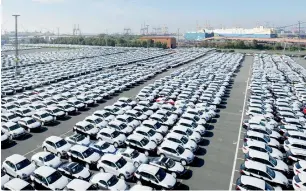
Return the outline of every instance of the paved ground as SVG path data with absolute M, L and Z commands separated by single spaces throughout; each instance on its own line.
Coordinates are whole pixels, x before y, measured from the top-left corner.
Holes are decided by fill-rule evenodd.
M 40 52 L 44 52 L 57 51 L 68 50 L 65 48 L 59 48 L 61 49 L 53 48 L 41 48 L 39 49 L 35 49 L 23 50 L 19 50 L 18 53 L 21 54 L 26 54 Z M 1 53 L 9 55 L 11 54 L 15 54 L 15 50 L 11 50 L 13 51 L 7 51 L 1 52 Z
M 245 95 L 246 86 L 253 58 L 252 56 L 247 56 L 241 68 L 234 81 L 234 83 L 230 92 L 229 98 L 227 98 L 225 108 L 220 110 L 220 118 L 217 119 L 217 123 L 212 123 L 211 129 L 206 137 L 207 139 L 203 145 L 204 151 L 204 156 L 198 156 L 199 163 L 203 165 L 201 168 L 195 167 L 191 167 L 192 173 L 192 178 L 188 180 L 184 180 L 183 183 L 189 186 L 190 190 L 227 190 L 231 181 L 232 172 L 238 134 L 241 121 L 241 115 L 243 108 L 243 102 Z

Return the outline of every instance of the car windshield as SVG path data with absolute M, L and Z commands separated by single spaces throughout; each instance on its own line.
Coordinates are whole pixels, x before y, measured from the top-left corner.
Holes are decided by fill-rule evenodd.
M 53 110 L 53 113 L 57 113 L 61 111 L 61 110 L 57 108 Z
M 17 124 L 14 125 L 10 127 L 9 128 L 10 131 L 13 131 L 20 128 L 21 127 Z
M 71 172 L 74 174 L 76 174 L 80 172 L 84 169 L 84 166 L 78 163 L 74 163 L 75 165 L 71 167 Z
M 157 122 L 155 125 L 156 129 L 159 129 L 161 127 L 161 123 Z
M 146 112 L 147 110 L 148 112 L 148 108 L 144 107 L 142 111 Z
M 97 118 L 95 121 L 96 124 L 97 122 L 97 124 L 102 122 L 103 120 L 101 118 Z
M 272 162 L 273 166 L 277 166 L 277 160 L 274 158 L 270 156 L 269 155 L 269 160 L 271 164 Z
M 190 135 L 189 136 L 193 134 L 193 132 L 189 129 L 187 129 L 186 133 L 188 134 L 186 135 Z
M 41 116 L 41 118 L 45 118 L 50 116 L 50 114 L 48 113 L 43 113 Z
M 176 150 L 179 154 L 181 154 L 186 150 L 181 146 L 179 145 Z
M 272 130 L 271 130 L 267 128 L 266 129 L 266 130 L 268 134 L 272 134 Z
M 55 143 L 57 148 L 59 148 L 67 144 L 67 142 L 63 139 L 61 139 L 61 140 L 56 143 Z
M 135 150 L 130 154 L 131 158 L 133 158 L 133 159 L 138 157 L 139 156 L 139 152 Z
M 136 112 L 136 114 L 135 112 L 136 116 L 141 116 L 143 114 L 140 112 Z
M 118 179 L 114 174 L 107 182 L 108 186 L 111 187 L 117 184 L 118 180 Z
M 265 142 L 270 142 L 270 138 L 268 136 L 264 135 L 263 137 L 264 137 Z
M 197 124 L 194 122 L 193 121 L 191 125 L 193 125 L 191 126 L 195 128 L 196 126 L 197 128 Z
M 82 153 L 85 158 L 87 158 L 93 154 L 94 152 L 94 150 L 90 148 L 89 148 Z
M 143 146 L 147 145 L 149 142 L 149 140 L 148 139 L 144 137 L 140 142 L 142 145 Z
M 36 122 L 34 119 L 31 119 L 27 121 L 27 124 L 32 124 Z
M 201 119 L 197 116 L 194 116 L 194 118 L 197 122 L 198 121 Z
M 55 156 L 54 154 L 50 154 L 46 156 L 45 155 L 44 161 L 47 162 L 52 160 L 56 157 Z
M 165 163 L 168 168 L 171 168 L 175 166 L 175 161 L 169 158 L 164 157 L 164 158 L 161 159 L 161 162 Z
M 132 117 L 128 117 L 126 121 L 129 123 L 133 121 L 133 118 Z
M 181 143 L 182 141 L 185 145 L 188 141 L 188 138 L 184 136 L 181 138 Z
M 42 105 L 37 105 L 36 107 L 37 111 L 39 109 L 41 109 L 45 107 Z
M 265 145 L 265 151 L 266 149 L 269 153 L 273 153 L 271 152 L 273 151 L 271 147 L 267 145 Z
M 115 131 L 111 134 L 113 138 L 115 138 L 119 136 L 121 134 L 117 131 Z
M 20 162 L 16 164 L 16 166 L 17 170 L 18 170 L 22 169 L 31 164 L 31 162 L 27 159 L 25 159 Z
M 55 172 L 51 174 L 51 175 L 47 177 L 47 180 L 49 184 L 52 184 L 62 177 L 61 173 L 57 171 L 55 171 Z
M 80 101 L 76 101 L 75 100 L 74 105 L 78 105 L 82 103 Z
M 83 128 L 87 131 L 88 131 L 94 128 L 95 127 L 91 124 L 89 124 Z
M 7 110 L 8 110 L 16 108 L 18 108 L 14 105 L 9 105 L 11 106 L 7 106 Z
M 106 142 L 105 142 L 99 147 L 102 149 L 107 149 L 110 145 L 110 143 Z
M 154 136 L 156 133 L 153 129 L 151 129 L 147 132 L 150 137 Z
M 266 183 L 265 184 L 265 189 L 263 190 L 269 191 L 273 191 L 274 189 L 270 184 Z
M 81 134 L 77 134 L 71 137 L 75 138 L 76 141 L 81 141 L 85 139 L 87 137 L 85 135 Z
M 115 107 L 113 110 L 113 112 L 116 112 L 120 110 L 119 108 Z
M 157 173 L 156 172 L 155 176 L 158 180 L 159 182 L 163 181 L 166 176 L 165 170 L 164 172 L 162 169 L 159 169 Z
M 275 172 L 273 170 L 268 167 L 267 168 L 266 172 L 268 173 L 271 178 L 275 178 Z
M 29 103 L 27 102 L 21 102 L 19 103 L 21 106 L 26 105 Z
M 126 166 L 124 165 L 128 162 L 122 157 L 116 162 L 116 166 L 119 168 L 122 168 L 124 166 Z
M 106 118 L 107 117 L 111 115 L 111 113 L 107 112 L 105 112 L 103 116 L 104 117 Z
M 26 114 L 31 112 L 31 110 L 30 109 L 26 109 L 21 112 L 24 114 Z
M 18 115 L 12 114 L 8 116 L 9 119 L 13 119 L 17 117 L 17 116 Z
M 123 122 L 120 126 L 119 124 L 119 127 L 121 130 L 126 128 L 128 126 L 124 123 Z

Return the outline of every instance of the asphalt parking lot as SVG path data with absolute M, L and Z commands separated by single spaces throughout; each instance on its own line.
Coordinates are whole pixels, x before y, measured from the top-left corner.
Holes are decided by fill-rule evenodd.
M 182 66 L 175 68 L 170 69 L 163 73 L 157 75 L 153 78 L 138 86 L 136 86 L 127 91 L 125 91 L 116 96 L 114 96 L 110 99 L 103 103 L 95 107 L 91 107 L 90 110 L 81 112 L 77 115 L 73 116 L 69 120 L 70 117 L 65 120 L 59 121 L 61 122 L 57 125 L 45 127 L 44 132 L 31 133 L 31 135 L 24 140 L 21 140 L 7 148 L 2 148 L 1 155 L 1 162 L 7 157 L 13 154 L 17 153 L 22 154 L 29 158 L 37 152 L 42 151 L 41 145 L 44 140 L 51 135 L 55 135 L 65 137 L 72 134 L 72 128 L 77 122 L 81 121 L 86 117 L 92 114 L 94 111 L 102 109 L 107 105 L 111 105 L 118 100 L 119 97 L 135 97 L 142 88 L 158 79 L 168 75 L 174 71 L 186 65 L 182 65 Z

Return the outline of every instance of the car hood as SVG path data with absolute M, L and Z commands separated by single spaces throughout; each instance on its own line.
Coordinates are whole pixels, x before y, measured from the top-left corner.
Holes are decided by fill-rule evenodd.
M 118 184 L 116 184 L 111 187 L 109 187 L 109 190 L 121 190 L 119 191 L 123 190 L 127 190 L 127 185 L 124 180 L 120 179 L 119 178 L 117 183 Z
M 114 140 L 118 140 L 122 142 L 124 142 L 126 140 L 126 136 L 123 134 L 121 134 L 117 136 Z
M 104 119 L 109 122 L 110 121 L 116 118 L 115 117 L 114 115 L 109 115 L 109 116 Z
M 86 138 L 82 140 L 77 142 L 77 143 L 81 145 L 87 146 L 91 143 L 90 142 L 89 138 L 86 137 Z
M 32 162 L 31 164 L 20 170 L 19 171 L 21 175 L 24 174 L 26 174 L 28 176 L 35 170 L 35 166 Z
M 277 148 L 280 144 L 278 141 L 272 138 L 270 138 L 270 142 L 268 144 L 273 146 L 277 146 Z
M 151 110 L 149 110 L 145 112 L 145 115 L 149 115 L 148 116 L 153 114 L 153 111 Z
M 192 148 L 196 148 L 197 146 L 197 144 L 192 140 L 188 140 L 188 141 L 185 145 L 185 147 Z
M 90 176 L 90 173 L 88 169 L 86 168 L 82 168 L 84 169 L 80 172 L 73 175 L 78 178 L 78 177 L 87 178 Z
M 141 163 L 148 163 L 148 159 L 145 154 L 141 153 L 139 153 L 139 156 L 134 160 L 136 160 Z
M 99 129 L 95 127 L 93 128 L 88 131 L 87 132 L 87 133 L 92 134 L 97 134 L 99 131 Z
M 166 188 L 172 188 L 176 183 L 176 178 L 175 178 L 171 175 L 167 173 L 164 179 L 160 182 L 159 181 L 160 185 L 161 185 Z
M 29 125 L 30 128 L 36 128 L 42 125 L 41 124 L 41 123 L 37 121 Z
M 20 117 L 16 117 L 12 119 L 9 120 L 13 122 L 18 122 L 21 118 Z M 32 114 L 31 113 L 31 115 L 32 115 Z
M 157 145 L 156 144 L 156 143 L 152 141 L 148 141 L 150 142 L 144 147 L 146 148 L 150 150 L 151 150 L 155 149 Z
M 44 121 L 52 121 L 53 119 L 53 117 L 52 116 L 48 116 L 48 117 L 41 119 Z
M 59 148 L 57 148 L 57 150 L 62 151 L 66 151 L 66 152 L 71 148 L 71 144 L 68 143 Z
M 143 114 L 140 116 L 136 118 L 143 120 L 147 118 L 147 115 Z
M 102 127 L 103 128 L 107 126 L 108 122 L 105 120 L 103 120 L 103 121 L 97 124 L 97 126 Z
M 123 166 L 120 170 L 120 172 L 125 172 L 123 173 L 128 172 L 129 174 L 133 174 L 136 170 L 136 169 L 132 163 L 128 162 L 127 161 L 126 165 Z
M 156 132 L 151 138 L 155 140 L 162 140 L 163 138 L 163 137 L 160 133 Z
M 21 128 L 18 128 L 12 131 L 11 132 L 11 133 L 16 134 L 21 134 L 25 132 L 25 129 Z
M 274 131 L 272 131 L 272 134 L 270 134 L 271 137 L 280 138 L 281 136 L 278 132 Z
M 185 149 L 185 150 L 181 155 L 183 158 L 188 159 L 186 158 L 193 159 L 194 157 L 194 156 L 193 152 L 187 149 Z
M 65 112 L 64 111 L 60 111 L 56 113 L 53 113 L 57 116 L 65 115 Z
M 85 159 L 88 161 L 96 162 L 100 159 L 100 155 L 98 153 L 94 152 L 94 153 L 90 155 L 90 156 Z
M 111 153 L 115 153 L 117 149 L 112 145 L 111 144 L 108 148 L 103 150 L 104 152 Z
M 61 162 L 60 158 L 56 157 L 54 159 L 45 163 L 45 166 L 49 166 L 55 168 L 56 169 L 61 163 Z
M 123 109 L 121 109 L 116 112 L 114 113 L 118 115 L 124 114 L 125 110 Z
M 49 188 L 53 190 L 58 189 L 63 190 L 63 188 L 67 185 L 69 181 L 67 177 L 63 176 L 60 177 L 62 178 L 60 178 L 52 184 L 48 186 L 50 187 Z
M 8 138 L 7 134 L 3 134 L 1 137 L 1 141 L 3 141 L 7 139 L 8 139 Z

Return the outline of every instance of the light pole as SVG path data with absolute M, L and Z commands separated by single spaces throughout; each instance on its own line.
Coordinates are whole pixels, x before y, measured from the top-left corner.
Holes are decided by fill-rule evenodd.
M 11 15 L 15 17 L 15 63 L 16 61 L 15 66 L 15 76 L 16 78 L 18 74 L 19 76 L 18 65 L 18 37 L 17 32 L 18 34 L 17 29 L 18 24 L 17 26 L 17 20 L 18 16 L 21 16 L 19 15 Z

